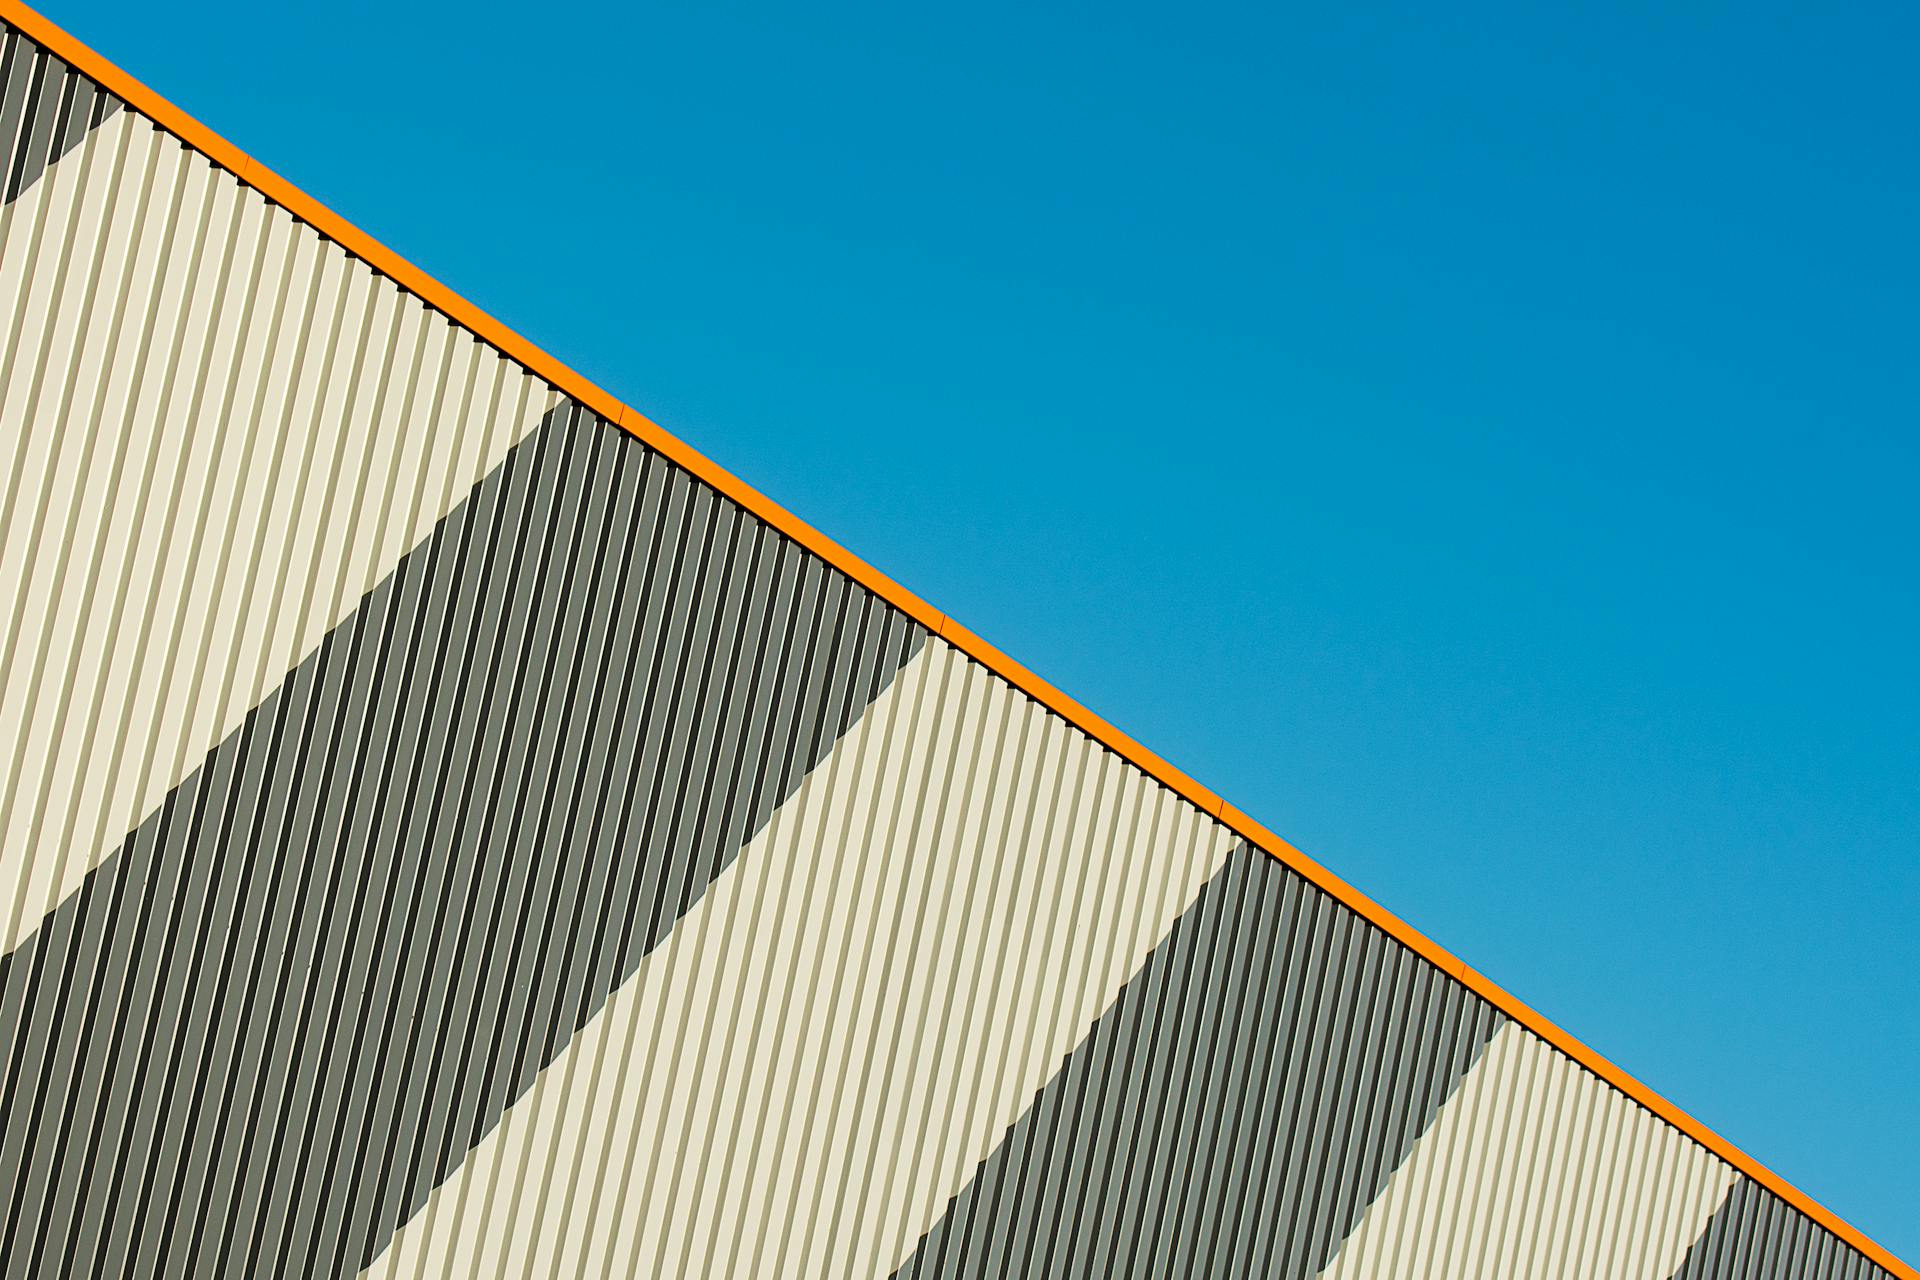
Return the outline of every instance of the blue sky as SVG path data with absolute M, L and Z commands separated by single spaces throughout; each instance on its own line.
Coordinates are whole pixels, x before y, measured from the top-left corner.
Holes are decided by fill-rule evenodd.
M 401 5 L 41 0 L 48 14 L 270 165 L 1172 759 L 1897 1252 L 1920 1258 L 1920 677 L 1920 309 L 1918 12 L 1896 5 L 1219 5 Z

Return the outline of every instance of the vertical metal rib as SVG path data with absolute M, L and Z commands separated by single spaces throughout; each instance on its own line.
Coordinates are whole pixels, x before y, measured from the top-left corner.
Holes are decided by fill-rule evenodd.
M 350 1274 L 360 1269 L 677 921 L 923 641 L 925 634 L 610 427 L 569 409 L 525 443 L 396 571 L 23 946 L 0 962 L 12 1083 L 0 1110 L 0 1185 L 9 1188 L 3 1255 L 8 1273 Z

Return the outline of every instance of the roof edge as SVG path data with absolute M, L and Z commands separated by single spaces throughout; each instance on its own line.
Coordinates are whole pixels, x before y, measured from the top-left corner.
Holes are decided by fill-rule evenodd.
M 301 190 L 20 0 L 0 0 L 0 20 L 9 23 L 218 165 L 489 344 L 632 435 L 933 632 L 1365 918 L 1539 1037 L 1805 1215 L 1900 1280 L 1920 1280 L 1920 1272 L 1725 1139 L 1334 873 L 1088 708 L 746 483 Z

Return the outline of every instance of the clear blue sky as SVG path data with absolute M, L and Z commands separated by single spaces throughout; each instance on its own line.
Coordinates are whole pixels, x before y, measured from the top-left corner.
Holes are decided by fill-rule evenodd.
M 240 145 L 1174 760 L 1889 1246 L 1920 1259 L 1920 677 L 1920 165 L 1920 17 L 1910 5 L 1035 5 L 488 5 L 41 0 L 46 11 Z

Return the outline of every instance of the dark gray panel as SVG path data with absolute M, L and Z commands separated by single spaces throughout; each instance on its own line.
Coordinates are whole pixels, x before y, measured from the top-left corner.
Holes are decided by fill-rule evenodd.
M 1504 1020 L 1497 1012 L 1266 855 L 1242 846 L 1227 862 L 924 1238 L 900 1276 L 1313 1276 L 1326 1263 Z
M 657 943 L 926 639 L 923 630 L 618 430 L 570 408 L 521 444 L 41 927 L 0 968 L 0 1188 L 5 1188 L 5 1274 L 352 1274 L 360 1269 Z
M 0 26 L 5 34 L 0 39 L 0 146 L 6 149 L 5 185 L 0 188 L 0 203 L 12 203 L 44 173 L 48 167 L 78 145 L 90 131 L 122 107 L 122 102 L 12 29 Z
M 1675 1274 L 1675 1280 L 1892 1280 L 1891 1275 L 1749 1178 L 1740 1177 Z

